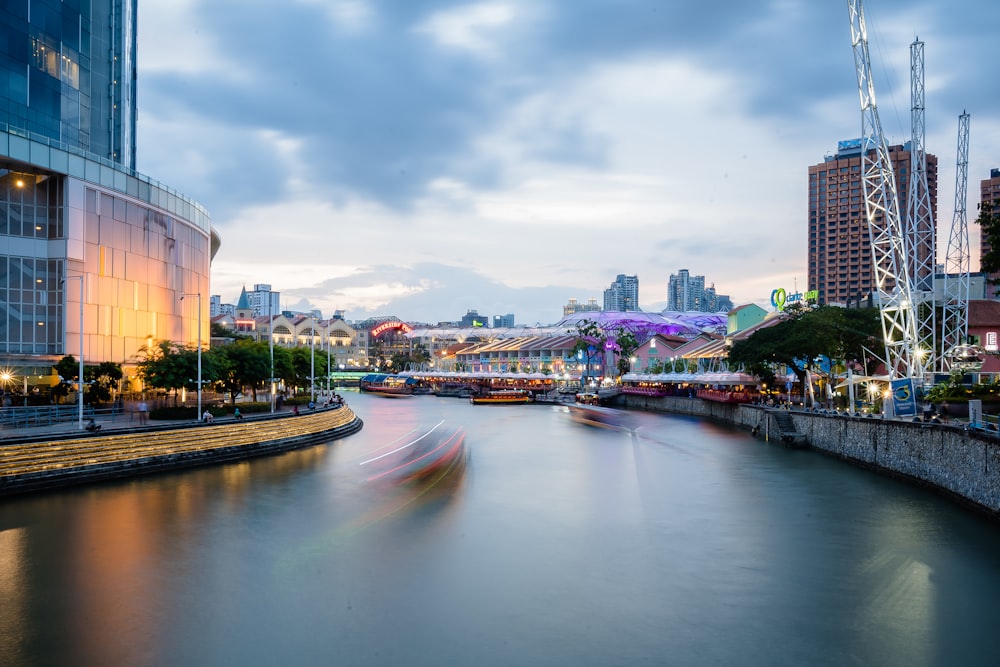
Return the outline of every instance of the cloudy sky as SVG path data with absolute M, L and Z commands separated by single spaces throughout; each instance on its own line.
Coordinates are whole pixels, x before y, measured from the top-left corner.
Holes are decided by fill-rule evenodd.
M 233 302 L 244 284 L 271 283 L 288 309 L 345 309 L 350 320 L 383 314 L 427 322 L 458 319 L 471 308 L 487 316 L 514 312 L 518 323 L 555 323 L 568 299 L 599 299 L 617 274 L 638 274 L 642 309 L 664 309 L 668 277 L 682 268 L 703 276 L 737 303 L 766 303 L 773 287 L 806 289 L 806 169 L 836 150 L 837 141 L 860 135 L 861 122 L 847 3 L 842 0 L 726 0 L 704 3 L 650 0 L 139 0 L 138 169 L 205 204 L 224 242 L 213 264 L 212 291 Z M 901 144 L 910 138 L 909 44 L 918 37 L 925 43 L 927 149 L 939 158 L 939 215 L 943 247 L 954 213 L 957 118 L 966 109 L 971 115 L 969 220 L 975 220 L 979 181 L 1000 165 L 1000 90 L 996 57 L 1000 4 L 995 0 L 871 0 L 865 3 L 878 106 L 888 141 Z

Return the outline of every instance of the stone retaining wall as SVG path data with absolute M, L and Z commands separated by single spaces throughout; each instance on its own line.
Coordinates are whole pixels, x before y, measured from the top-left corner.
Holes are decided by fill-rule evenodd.
M 941 425 L 875 418 L 846 417 L 826 414 L 788 411 L 798 433 L 805 434 L 806 446 L 864 467 L 932 488 L 1000 521 L 1000 440 L 994 435 L 956 425 Z M 722 421 L 753 431 L 756 436 L 777 441 L 778 429 L 772 411 L 758 406 L 725 404 L 689 398 L 620 395 L 615 402 L 616 407 L 695 416 Z

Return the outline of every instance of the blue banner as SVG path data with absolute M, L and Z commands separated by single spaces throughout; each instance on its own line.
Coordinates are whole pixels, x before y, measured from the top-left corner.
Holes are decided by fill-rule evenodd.
M 916 416 L 917 412 L 917 406 L 912 377 L 904 379 L 894 380 L 891 383 L 893 403 L 895 415 L 901 417 Z

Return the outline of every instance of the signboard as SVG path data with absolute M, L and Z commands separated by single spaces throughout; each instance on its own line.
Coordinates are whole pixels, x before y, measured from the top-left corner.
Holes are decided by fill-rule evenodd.
M 403 333 L 409 333 L 413 328 L 405 323 L 398 321 L 388 321 L 380 324 L 372 329 L 370 333 L 371 337 L 376 337 L 390 329 L 398 329 Z
M 915 395 L 912 378 L 892 380 L 891 384 L 893 411 L 896 416 L 905 417 L 909 417 L 916 416 L 917 412 L 916 396 Z
M 798 292 L 790 294 L 783 288 L 778 288 L 772 291 L 770 298 L 771 305 L 778 311 L 783 311 L 786 305 L 802 301 L 814 303 L 818 302 L 818 290 L 811 290 L 804 293 Z

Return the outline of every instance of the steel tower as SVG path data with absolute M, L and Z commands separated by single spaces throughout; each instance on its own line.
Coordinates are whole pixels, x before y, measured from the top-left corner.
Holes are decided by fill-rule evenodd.
M 871 244 L 876 298 L 880 309 L 888 374 L 894 378 L 923 378 L 924 368 L 919 347 L 908 266 L 909 254 L 900 218 L 897 189 L 890 156 L 883 134 L 875 99 L 864 14 L 861 0 L 848 0 L 853 48 L 862 116 L 862 182 Z
M 950 231 L 945 262 L 944 299 L 940 356 L 940 369 L 945 372 L 950 370 L 949 352 L 956 346 L 966 342 L 968 327 L 968 306 L 970 286 L 970 250 L 966 210 L 970 116 L 965 112 L 959 116 L 954 215 Z
M 911 280 L 911 291 L 915 300 L 914 307 L 919 347 L 918 353 L 925 368 L 934 368 L 933 358 L 936 351 L 937 313 L 934 301 L 933 283 L 936 255 L 936 231 L 927 176 L 927 160 L 925 148 L 925 130 L 924 43 L 917 39 L 910 45 L 911 65 L 911 130 L 910 167 L 906 222 L 909 255 L 908 268 Z

